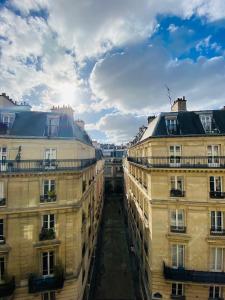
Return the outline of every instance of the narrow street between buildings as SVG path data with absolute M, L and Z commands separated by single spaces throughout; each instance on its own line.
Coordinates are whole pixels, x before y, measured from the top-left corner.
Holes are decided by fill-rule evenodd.
M 133 264 L 130 256 L 129 245 L 127 238 L 127 230 L 124 218 L 122 201 L 122 195 L 112 193 L 111 195 L 106 196 L 103 213 L 101 229 L 99 235 L 99 241 L 96 253 L 96 262 L 93 289 L 91 299 L 98 300 L 133 300 L 138 299 L 135 285 L 133 281 Z

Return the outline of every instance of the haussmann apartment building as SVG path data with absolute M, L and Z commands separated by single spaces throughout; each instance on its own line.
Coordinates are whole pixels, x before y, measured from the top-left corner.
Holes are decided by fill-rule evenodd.
M 185 98 L 180 98 L 175 101 L 170 112 L 162 113 L 155 117 L 148 117 L 148 128 L 141 128 L 137 137 L 128 150 L 128 156 L 124 163 L 125 185 L 126 191 L 125 202 L 134 251 L 138 261 L 140 281 L 143 287 L 143 299 L 209 300 L 221 300 L 225 298 L 225 110 L 187 111 Z
M 93 255 L 102 207 L 103 199 L 103 171 L 104 165 L 101 154 L 93 147 L 90 139 L 84 129 L 84 123 L 80 121 L 74 121 L 73 110 L 69 107 L 53 107 L 50 112 L 31 111 L 30 106 L 25 103 L 18 104 L 2 93 L 0 97 L 0 300 L 61 300 L 81 300 L 89 278 L 89 268 Z

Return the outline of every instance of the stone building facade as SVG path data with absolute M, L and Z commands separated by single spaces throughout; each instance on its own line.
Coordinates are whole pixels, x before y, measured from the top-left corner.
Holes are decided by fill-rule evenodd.
M 124 170 L 126 194 L 125 203 L 134 251 L 138 261 L 144 299 L 173 299 L 188 300 L 199 299 L 203 300 L 224 299 L 225 295 L 225 224 L 224 220 L 225 210 L 225 110 L 187 112 L 186 107 L 186 100 L 182 98 L 177 100 L 171 112 L 161 114 L 154 118 L 149 118 L 149 125 L 139 140 L 132 144 L 128 150 L 128 156 L 124 163 Z
M 0 270 L 0 299 L 29 300 L 34 299 L 39 300 L 82 299 L 88 275 L 89 266 L 94 250 L 103 201 L 103 190 L 104 178 L 103 173 L 104 163 L 100 156 L 96 157 L 96 151 L 84 129 L 78 126 L 73 119 L 73 112 L 69 107 L 55 108 L 50 112 L 19 111 L 5 108 L 0 110 Z

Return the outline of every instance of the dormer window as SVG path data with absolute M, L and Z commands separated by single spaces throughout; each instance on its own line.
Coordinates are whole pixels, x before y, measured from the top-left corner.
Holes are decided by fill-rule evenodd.
M 212 132 L 212 115 L 210 114 L 202 114 L 201 116 L 200 114 L 200 119 L 203 127 L 206 133 L 208 133 Z
M 47 136 L 58 136 L 59 126 L 59 116 L 48 116 L 47 123 Z
M 171 118 L 166 118 L 166 125 L 168 134 L 176 134 L 177 132 L 177 121 L 176 117 L 169 117 Z
M 7 129 L 12 127 L 13 123 L 15 119 L 15 114 L 13 113 L 3 113 L 1 116 L 1 121 L 2 123 Z

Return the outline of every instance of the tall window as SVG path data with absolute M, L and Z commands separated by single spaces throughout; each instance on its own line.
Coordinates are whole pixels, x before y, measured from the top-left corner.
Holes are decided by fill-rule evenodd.
M 171 224 L 171 231 L 184 231 L 185 222 L 184 219 L 184 210 L 182 209 L 175 209 L 171 211 L 171 216 L 170 220 Z
M 49 202 L 56 201 L 55 183 L 55 180 L 44 180 L 43 185 L 43 201 L 47 201 Z
M 6 203 L 4 195 L 4 182 L 0 181 L 0 206 L 5 206 Z
M 224 226 L 223 221 L 224 223 L 224 213 L 221 211 L 211 211 L 211 230 L 217 232 L 223 231 Z
M 5 240 L 4 237 L 4 220 L 2 219 L 0 219 L 0 244 L 5 242 L 3 241 Z
M 166 123 L 167 131 L 169 134 L 176 134 L 177 132 L 177 120 L 176 118 L 172 118 L 170 119 L 166 119 Z
M 2 114 L 2 123 L 6 125 L 7 128 L 11 128 L 13 124 L 15 118 L 15 114 L 13 113 L 6 113 Z
M 47 122 L 47 135 L 50 136 L 58 136 L 59 126 L 59 117 L 57 116 L 49 116 Z
M 184 294 L 184 285 L 180 283 L 172 283 L 172 290 L 171 292 L 172 296 L 183 296 Z
M 42 300 L 56 300 L 56 298 L 55 291 L 50 291 L 52 292 L 46 292 L 42 294 Z
M 209 298 L 211 299 L 215 299 L 215 300 L 219 299 L 223 299 L 221 298 L 222 296 L 222 287 L 218 286 L 210 286 L 209 289 Z
M 218 176 L 210 176 L 210 196 L 213 197 L 220 196 L 222 191 L 222 177 Z
M 42 220 L 42 224 L 43 228 L 48 229 L 54 229 L 55 225 L 55 215 L 53 214 L 45 214 L 47 215 L 43 215 Z
M 181 176 L 171 176 L 171 185 L 170 196 L 173 197 L 183 197 L 184 195 L 184 178 Z
M 48 168 L 54 168 L 56 167 L 56 163 L 57 153 L 55 148 L 47 148 L 49 149 L 45 149 L 44 157 L 45 163 L 45 167 Z
M 7 148 L 5 147 L 0 147 L 0 170 L 2 171 L 6 171 L 7 163 L 6 165 L 7 153 Z
M 210 133 L 212 130 L 212 115 L 208 114 L 202 114 L 204 115 L 200 115 L 200 120 L 204 129 L 206 133 Z
M 212 167 L 220 166 L 219 165 L 220 161 L 219 160 L 220 150 L 220 146 L 218 145 L 210 145 L 207 147 L 208 157 L 208 165 Z
M 175 268 L 184 267 L 184 258 L 185 250 L 185 246 L 180 244 L 174 244 L 171 246 L 172 258 L 172 267 Z
M 4 257 L 0 257 L 0 282 L 3 281 L 4 281 L 5 269 L 5 258 Z
M 181 146 L 179 145 L 171 145 L 169 148 L 170 161 L 170 165 L 175 166 L 179 166 L 181 162 Z
M 218 272 L 223 271 L 223 248 L 219 247 L 215 247 L 211 248 L 211 263 L 210 267 L 211 271 L 213 271 Z
M 55 262 L 53 261 L 55 260 L 54 253 L 53 251 L 47 251 L 42 253 L 42 275 L 45 276 L 53 275 Z

